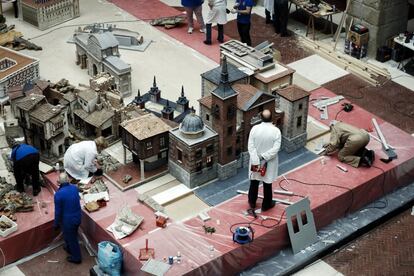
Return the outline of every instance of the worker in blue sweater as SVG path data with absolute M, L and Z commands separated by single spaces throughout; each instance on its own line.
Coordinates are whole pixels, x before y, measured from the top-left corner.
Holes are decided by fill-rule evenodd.
M 81 222 L 81 210 L 79 192 L 77 186 L 69 183 L 67 174 L 62 172 L 59 176 L 59 188 L 54 196 L 55 210 L 54 229 L 58 231 L 59 227 L 62 230 L 65 243 L 65 250 L 71 255 L 67 257 L 67 261 L 76 264 L 80 264 L 82 260 L 78 238 L 78 229 Z
M 33 189 L 33 196 L 37 196 L 41 191 L 39 179 L 39 163 L 40 159 L 39 152 L 36 148 L 30 145 L 22 143 L 23 144 L 16 144 L 12 145 L 11 159 L 13 162 L 13 166 L 14 174 L 16 181 L 16 190 L 19 192 L 24 192 L 24 186 L 23 181 L 27 175 L 31 176 L 31 181 Z

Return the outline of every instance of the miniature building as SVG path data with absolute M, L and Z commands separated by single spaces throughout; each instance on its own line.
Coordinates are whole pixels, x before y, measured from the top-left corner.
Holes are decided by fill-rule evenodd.
M 142 95 L 138 89 L 138 94 L 130 104 L 135 105 L 147 111 L 152 113 L 157 116 L 179 123 L 184 119 L 187 114 L 191 113 L 192 110 L 189 107 L 189 102 L 184 93 L 184 88 L 182 85 L 181 95 L 175 103 L 166 99 L 162 98 L 161 94 L 161 90 L 157 87 L 156 78 L 154 75 L 153 85 L 148 92 Z
M 169 132 L 171 128 L 167 123 L 153 114 L 150 113 L 130 120 L 122 122 L 120 126 L 121 130 L 122 143 L 124 148 L 124 161 L 126 164 L 126 151 L 127 149 L 132 152 L 133 157 L 133 161 L 140 164 L 141 180 L 144 180 L 144 171 L 153 170 L 163 165 L 167 164 L 168 158 Z
M 210 95 L 211 91 L 215 90 L 219 86 L 221 79 L 222 68 L 220 66 L 201 74 L 202 82 L 201 87 L 202 85 L 202 97 Z M 240 70 L 235 66 L 233 64 L 227 63 L 228 77 L 229 77 L 228 81 L 230 85 L 237 84 L 235 83 L 248 84 L 249 82 L 249 76 L 245 73 Z
M 279 109 L 285 113 L 283 121 L 283 127 L 281 128 L 282 136 L 282 148 L 287 152 L 291 152 L 304 146 L 307 140 L 307 126 L 308 106 L 310 93 L 303 90 L 295 85 L 290 86 L 290 87 L 277 91 L 277 95 L 279 99 Z
M 229 62 L 250 76 L 250 84 L 265 92 L 274 93 L 278 89 L 292 84 L 294 70 L 285 65 L 284 65 L 273 60 L 273 53 L 270 47 L 273 45 L 267 42 L 267 41 L 254 47 L 246 45 L 237 40 L 230 40 L 220 45 L 222 55 L 227 57 Z
M 185 117 L 179 127 L 170 130 L 169 159 L 169 168 L 170 174 L 177 178 L 181 182 L 191 188 L 196 187 L 216 178 L 217 174 L 218 148 L 218 134 L 208 126 L 204 124 L 201 118 L 192 112 Z
M 65 147 L 66 141 L 69 135 L 67 117 L 67 109 L 60 105 L 53 105 L 47 102 L 44 95 L 32 94 L 19 99 L 15 103 L 16 112 L 15 114 L 23 130 L 26 142 L 38 148 L 43 158 L 49 159 L 54 157 L 58 157 L 64 153 L 66 149 Z
M 0 102 L 1 106 L 9 100 L 8 93 L 8 89 L 12 87 L 22 85 L 29 81 L 36 81 L 39 77 L 39 60 L 0 46 Z
M 221 66 L 221 77 L 219 86 L 214 90 L 209 93 L 206 91 L 208 95 L 199 100 L 200 104 L 200 114 L 205 124 L 211 127 L 218 133 L 219 139 L 218 178 L 224 179 L 236 174 L 238 168 L 247 166 L 249 158 L 247 150 L 248 137 L 250 130 L 255 124 L 260 123 L 260 112 L 266 109 L 273 111 L 275 110 L 275 96 L 264 92 L 248 84 L 243 84 L 237 83 L 233 85 L 229 84 L 230 74 L 227 65 L 226 57 L 224 57 Z M 279 126 L 282 122 L 283 113 L 273 113 L 273 122 Z M 242 73 L 235 71 L 237 75 Z
M 21 0 L 17 2 L 19 2 L 23 20 L 35 26 L 41 30 L 44 30 L 74 18 L 79 17 L 79 0 Z
M 122 98 L 131 95 L 131 69 L 130 65 L 121 60 L 118 48 L 119 43 L 112 33 L 108 32 L 104 32 L 102 33 L 78 33 L 74 35 L 74 39 L 76 46 L 76 53 L 77 59 L 76 63 L 83 69 L 87 69 L 90 76 L 95 76 L 100 73 L 107 72 L 115 78 L 115 87 L 112 89 L 116 89 L 121 92 Z

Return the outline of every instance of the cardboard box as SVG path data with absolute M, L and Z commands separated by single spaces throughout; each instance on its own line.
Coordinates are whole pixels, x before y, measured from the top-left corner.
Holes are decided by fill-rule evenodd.
M 349 31 L 347 37 L 349 41 L 355 44 L 360 47 L 365 44 L 368 44 L 369 39 L 369 35 L 368 31 L 367 33 L 360 34 L 352 31 Z

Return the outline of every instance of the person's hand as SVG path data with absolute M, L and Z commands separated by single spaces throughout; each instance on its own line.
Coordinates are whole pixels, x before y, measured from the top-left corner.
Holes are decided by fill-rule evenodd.
M 251 165 L 251 171 L 253 172 L 257 172 L 259 169 L 259 165 Z
M 237 10 L 236 9 L 232 9 L 230 12 L 233 14 L 236 14 L 237 12 Z

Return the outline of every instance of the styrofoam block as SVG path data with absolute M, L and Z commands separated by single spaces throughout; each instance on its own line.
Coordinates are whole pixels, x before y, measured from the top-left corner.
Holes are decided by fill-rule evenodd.
M 186 186 L 184 184 L 180 184 L 176 186 L 156 195 L 152 197 L 155 201 L 161 205 L 164 205 L 175 200 L 188 194 L 192 193 L 191 189 L 190 189 Z

